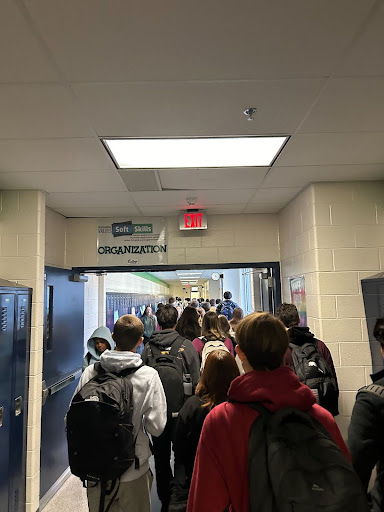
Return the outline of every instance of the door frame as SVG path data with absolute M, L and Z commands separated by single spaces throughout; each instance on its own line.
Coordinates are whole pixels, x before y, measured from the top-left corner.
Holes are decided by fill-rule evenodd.
M 275 261 L 276 262 L 228 263 L 204 264 L 157 265 L 123 266 L 114 266 L 108 267 L 104 266 L 86 267 L 72 267 L 72 271 L 77 274 L 91 273 L 92 274 L 101 275 L 106 272 L 108 273 L 125 272 L 153 272 L 185 270 L 195 270 L 214 269 L 221 268 L 225 269 L 242 268 L 266 268 L 271 269 L 271 276 L 273 279 L 273 303 L 275 313 L 278 307 L 281 303 L 281 280 L 280 263 Z

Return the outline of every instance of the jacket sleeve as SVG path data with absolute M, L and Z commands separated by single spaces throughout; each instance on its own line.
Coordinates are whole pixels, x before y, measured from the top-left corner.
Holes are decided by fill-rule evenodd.
M 89 364 L 88 363 L 88 353 L 84 356 L 82 364 L 82 371 L 83 371 L 87 368 Z
M 184 340 L 184 351 L 183 356 L 185 353 L 185 362 L 191 376 L 192 385 L 193 389 L 193 393 L 199 381 L 200 377 L 200 362 L 199 355 L 192 343 L 188 340 Z
M 377 462 L 379 457 L 382 452 L 382 444 L 380 441 L 382 434 L 377 415 L 375 404 L 375 397 L 370 397 L 368 393 L 361 393 L 357 398 L 352 414 L 351 422 L 349 428 L 349 435 L 348 442 L 352 458 L 352 463 L 355 470 L 367 491 L 372 471 Z
M 148 365 L 148 353 L 149 351 L 148 342 L 145 346 L 141 355 L 142 360 L 145 365 Z
M 215 445 L 215 434 L 214 425 L 211 426 L 210 415 L 208 415 L 204 423 L 202 432 L 195 460 L 193 475 L 188 500 L 187 512 L 222 512 L 228 507 L 230 499 L 223 472 L 217 459 L 212 449 Z
M 160 436 L 164 429 L 167 421 L 167 407 L 165 393 L 158 373 L 156 371 L 149 385 L 148 390 L 143 405 L 144 426 L 147 432 L 155 437 Z

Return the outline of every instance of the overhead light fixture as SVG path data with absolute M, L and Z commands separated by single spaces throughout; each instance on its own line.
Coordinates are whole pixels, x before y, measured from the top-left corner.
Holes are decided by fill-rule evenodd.
M 175 138 L 149 139 L 114 139 L 106 138 L 101 140 L 119 169 L 148 169 L 171 168 L 196 168 L 270 166 L 279 154 L 289 137 L 285 136 L 242 136 L 238 137 Z

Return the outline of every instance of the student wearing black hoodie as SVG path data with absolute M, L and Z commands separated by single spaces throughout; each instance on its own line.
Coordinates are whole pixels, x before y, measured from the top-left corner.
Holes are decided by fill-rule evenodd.
M 352 459 L 353 467 L 360 478 L 366 491 L 367 491 L 373 469 L 376 465 L 377 474 L 374 486 L 369 495 L 372 512 L 382 512 L 384 508 L 384 443 L 383 439 L 384 423 L 384 369 L 370 376 L 374 385 L 367 386 L 359 390 L 353 411 L 348 434 L 348 443 Z M 374 336 L 381 346 L 381 352 L 384 358 L 384 318 L 378 318 L 373 332 Z
M 288 331 L 290 345 L 284 357 L 284 365 L 289 366 L 293 368 L 292 354 L 293 346 L 301 347 L 305 344 L 309 343 L 315 346 L 318 353 L 324 361 L 326 365 L 331 372 L 334 390 L 330 399 L 325 403 L 319 403 L 325 408 L 334 416 L 339 415 L 338 404 L 338 400 L 339 392 L 336 373 L 331 354 L 324 342 L 315 338 L 314 334 L 310 332 L 309 327 L 299 327 L 300 319 L 296 306 L 294 304 L 284 303 L 278 307 L 277 316 L 283 323 Z
M 145 365 L 153 366 L 155 362 L 155 357 L 154 350 L 159 349 L 165 354 L 169 354 L 174 344 L 180 345 L 177 353 L 177 357 L 183 370 L 183 376 L 189 375 L 190 385 L 189 396 L 194 393 L 200 377 L 200 364 L 199 357 L 191 341 L 181 336 L 175 329 L 178 318 L 178 312 L 171 304 L 167 304 L 162 308 L 157 311 L 157 320 L 162 330 L 154 333 L 145 347 L 141 357 Z M 168 421 L 163 433 L 158 437 L 153 439 L 153 444 L 158 495 L 162 505 L 162 512 L 167 512 L 171 494 L 171 482 L 173 478 L 172 468 L 170 464 L 171 454 L 171 449 L 174 437 L 175 425 L 177 414 L 168 412 Z M 168 405 L 169 407 L 169 398 L 165 389 Z M 177 461 L 175 461 L 175 468 L 177 465 Z

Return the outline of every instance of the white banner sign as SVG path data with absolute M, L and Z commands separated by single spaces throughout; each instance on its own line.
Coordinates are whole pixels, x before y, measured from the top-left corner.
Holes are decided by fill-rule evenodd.
M 154 265 L 163 265 L 168 263 L 168 254 L 167 235 L 165 218 L 136 218 L 123 221 L 119 219 L 98 226 L 98 266 L 121 266 Z

